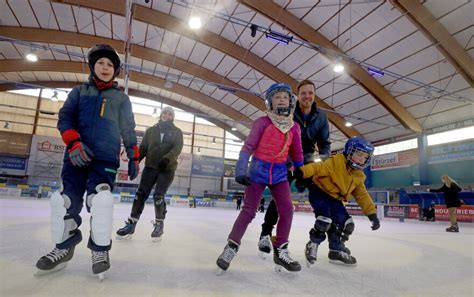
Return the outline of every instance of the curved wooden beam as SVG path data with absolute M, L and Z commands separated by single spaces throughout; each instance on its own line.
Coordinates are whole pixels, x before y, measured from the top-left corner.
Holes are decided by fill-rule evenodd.
M 28 62 L 24 60 L 0 60 L 0 72 L 7 72 L 32 71 L 53 71 L 60 72 L 83 73 L 89 73 L 89 69 L 86 63 L 54 60 L 40 60 L 34 63 Z M 179 84 L 173 84 L 173 87 L 167 90 L 191 99 L 224 114 L 232 119 L 249 127 L 253 121 L 249 118 L 232 108 L 195 90 L 186 87 Z M 138 72 L 131 71 L 130 80 L 135 82 L 144 84 L 162 89 L 166 89 L 164 86 L 165 80 L 154 76 Z
M 337 52 L 342 53 L 342 50 L 335 45 L 329 40 L 310 26 L 272 1 L 246 0 L 238 0 L 238 1 L 275 22 L 286 28 L 301 38 L 312 43 Z M 391 114 L 406 128 L 420 134 L 422 127 L 418 122 L 403 106 L 399 101 L 395 98 L 375 79 L 371 76 L 367 72 L 354 62 L 345 61 L 346 67 L 346 72 L 356 81 L 383 106 Z
M 89 48 L 100 43 L 106 43 L 114 47 L 120 53 L 124 53 L 122 41 L 103 37 L 94 36 L 86 34 L 47 29 L 20 27 L 0 26 L 0 35 L 21 40 L 33 42 L 42 42 L 54 44 L 72 45 L 76 46 Z M 142 59 L 154 62 L 161 65 L 176 69 L 182 72 L 190 74 L 203 80 L 236 88 L 242 88 L 241 86 L 229 79 L 203 67 L 169 54 L 138 45 L 132 43 L 131 48 L 132 56 Z M 263 100 L 259 97 L 246 92 L 237 90 L 234 94 L 263 111 L 265 110 L 265 105 Z
M 188 105 L 173 100 L 169 98 L 154 94 L 129 88 L 129 95 L 138 97 L 148 99 L 176 107 L 187 112 L 195 114 L 200 114 L 203 112 L 198 109 L 192 107 Z M 26 81 L 25 84 L 37 85 L 38 86 L 53 88 L 72 88 L 81 82 L 59 81 Z M 225 123 L 216 119 L 212 118 L 205 118 L 210 122 L 221 128 L 230 132 L 243 141 L 246 139 L 246 135 L 238 131 L 231 131 L 232 127 Z M 21 84 L 11 83 L 0 84 L 0 92 L 4 92 L 18 89 L 22 89 Z
M 133 4 L 133 19 L 156 26 L 182 35 L 216 49 L 248 65 L 274 80 L 288 83 L 295 89 L 298 82 L 290 76 L 255 54 L 218 35 L 211 32 L 201 30 L 197 32 L 188 29 L 187 24 L 179 19 L 170 15 L 142 6 Z M 84 7 L 109 13 L 125 16 L 125 0 L 115 0 L 113 5 L 104 5 L 103 0 L 52 0 L 52 2 L 57 2 Z M 352 127 L 346 127 L 344 118 L 334 112 L 328 112 L 327 115 L 330 121 L 344 134 L 348 137 L 357 136 L 361 134 Z M 316 95 L 316 101 L 319 107 L 330 110 L 334 109 Z
M 403 0 L 391 0 L 392 5 L 401 11 L 427 38 L 433 42 L 446 58 L 463 77 L 468 82 L 471 87 L 474 87 L 474 60 L 470 57 L 459 43 L 434 16 L 419 1 Z

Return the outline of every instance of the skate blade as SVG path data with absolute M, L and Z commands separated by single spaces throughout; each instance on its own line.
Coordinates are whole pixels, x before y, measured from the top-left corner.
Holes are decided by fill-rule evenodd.
M 98 273 L 97 275 L 100 282 L 102 282 L 105 278 L 105 272 L 100 272 L 102 273 Z
M 266 252 L 259 251 L 259 254 L 258 254 L 261 259 L 265 260 L 269 254 L 270 253 L 264 253 Z
M 129 234 L 124 236 L 116 235 L 116 239 L 120 241 L 121 239 L 122 241 L 131 240 L 133 238 L 133 234 Z
M 299 271 L 292 271 L 286 270 L 283 266 L 277 265 L 275 263 L 275 271 L 277 274 L 286 276 L 291 278 L 299 276 Z
M 306 262 L 307 268 L 310 268 L 314 266 L 316 261 L 312 263 L 306 259 Z
M 48 270 L 42 270 L 38 269 L 33 275 L 36 277 L 40 277 L 42 276 L 51 274 L 62 270 L 66 268 L 67 266 L 67 262 L 65 262 L 58 264 L 55 268 Z
M 162 237 L 152 237 L 152 242 L 157 243 L 162 241 Z
M 224 274 L 225 274 L 226 271 L 222 269 L 219 267 L 218 267 L 215 273 L 217 275 L 215 276 L 220 276 Z
M 352 264 L 341 262 L 343 261 L 335 260 L 331 260 L 330 258 L 329 263 L 331 263 L 337 265 L 351 267 L 356 267 L 357 265 L 357 263 Z

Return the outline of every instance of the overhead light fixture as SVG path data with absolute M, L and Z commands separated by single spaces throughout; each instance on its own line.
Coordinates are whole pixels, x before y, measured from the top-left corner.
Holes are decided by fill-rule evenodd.
M 25 57 L 28 61 L 33 62 L 34 62 L 38 61 L 38 57 L 35 53 L 31 52 L 32 53 L 28 53 Z
M 368 73 L 372 75 L 373 76 L 384 76 L 384 72 L 379 70 L 378 70 L 368 67 L 367 69 Z
M 10 128 L 9 126 L 10 122 L 7 121 L 6 120 L 3 128 L 5 129 L 9 129 Z
M 255 37 L 256 35 L 256 31 L 257 33 L 258 26 L 254 24 L 251 24 L 250 28 L 251 32 L 251 37 Z
M 58 92 L 56 91 L 54 91 L 52 96 L 51 99 L 51 100 L 55 102 L 59 101 L 58 94 Z
M 153 112 L 151 116 L 155 118 L 157 118 L 159 116 L 158 113 L 157 108 L 155 107 Z
M 343 72 L 344 71 L 344 67 L 342 63 L 339 61 L 337 61 L 334 65 L 333 70 L 334 72 L 339 73 Z
M 265 33 L 266 38 L 274 41 L 280 43 L 287 45 L 288 43 L 292 41 L 293 37 L 294 36 L 289 36 L 285 34 L 270 30 L 266 32 Z
M 212 142 L 214 145 L 216 142 L 216 138 L 214 136 Z
M 350 122 L 348 120 L 347 122 L 346 120 L 345 125 L 346 127 L 350 127 L 354 125 Z
M 233 127 L 230 129 L 233 131 L 237 131 L 237 128 Z
M 170 89 L 173 87 L 173 83 L 168 79 L 166 79 L 164 86 L 165 88 Z
M 194 30 L 199 29 L 200 29 L 202 25 L 201 20 L 201 18 L 196 16 L 191 16 L 188 22 L 189 27 Z

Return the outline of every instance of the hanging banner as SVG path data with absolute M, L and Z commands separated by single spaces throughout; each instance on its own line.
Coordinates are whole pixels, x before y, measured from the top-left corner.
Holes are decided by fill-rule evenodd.
M 418 153 L 417 149 L 408 150 L 392 153 L 374 156 L 372 162 L 371 166 L 371 170 L 378 170 L 398 168 L 403 167 L 407 167 L 418 163 Z
M 233 160 L 225 159 L 224 162 L 224 177 L 235 177 L 235 169 L 237 161 L 238 160 Z
M 21 155 L 27 156 L 30 152 L 31 140 L 31 134 L 16 133 L 12 132 L 0 131 L 0 154 Z
M 46 136 L 33 135 L 28 166 L 27 175 L 39 179 L 43 179 L 60 178 L 64 154 L 66 147 L 61 138 Z
M 0 155 L 0 174 L 9 175 L 22 176 L 26 176 L 27 158 L 25 157 Z
M 468 139 L 470 140 L 456 142 L 445 144 L 430 146 L 426 149 L 428 149 L 427 153 L 428 157 L 428 163 L 439 163 L 455 161 L 461 160 L 474 159 L 474 139 Z
M 192 155 L 192 175 L 212 176 L 217 177 L 222 177 L 224 173 L 224 158 L 215 157 L 200 155 Z

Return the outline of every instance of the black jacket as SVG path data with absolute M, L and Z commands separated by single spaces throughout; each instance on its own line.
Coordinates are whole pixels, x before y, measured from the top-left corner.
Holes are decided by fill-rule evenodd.
M 447 187 L 444 183 L 441 188 L 437 189 L 430 189 L 430 192 L 442 192 L 444 193 L 445 203 L 447 208 L 456 207 L 460 207 L 461 205 L 460 199 L 458 197 L 458 193 L 462 191 L 462 189 L 455 183 L 451 183 L 451 187 Z
M 329 125 L 326 113 L 325 113 L 317 108 L 316 103 L 313 103 L 309 117 L 305 120 L 298 103 L 294 113 L 294 120 L 300 125 L 301 131 L 302 144 L 303 154 L 305 158 L 304 163 L 308 163 L 307 157 L 313 158 L 312 157 L 317 148 L 319 152 L 319 155 L 325 155 L 329 156 L 331 152 L 330 150 L 329 129 Z
M 166 122 L 161 122 L 147 129 L 139 148 L 140 156 L 140 160 L 146 157 L 145 166 L 150 168 L 159 169 L 159 163 L 164 159 L 168 159 L 169 162 L 165 170 L 168 171 L 175 171 L 177 167 L 177 160 L 183 148 L 183 135 L 181 130 L 174 125 L 170 120 Z M 163 133 L 163 138 L 161 134 L 161 133 Z

